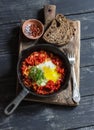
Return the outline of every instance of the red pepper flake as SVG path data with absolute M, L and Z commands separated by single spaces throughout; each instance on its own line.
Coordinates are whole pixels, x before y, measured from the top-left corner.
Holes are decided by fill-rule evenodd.
M 27 25 L 25 29 L 25 33 L 28 35 L 30 35 L 34 37 L 36 37 L 40 35 L 41 34 L 41 30 L 39 26 L 33 23 L 34 24 L 28 25 Z

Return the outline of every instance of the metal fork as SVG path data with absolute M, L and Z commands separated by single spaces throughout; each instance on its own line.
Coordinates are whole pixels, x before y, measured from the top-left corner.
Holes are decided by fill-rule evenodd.
M 80 94 L 79 89 L 77 84 L 75 72 L 74 67 L 75 61 L 75 57 L 72 51 L 71 53 L 69 53 L 67 54 L 69 61 L 71 65 L 71 74 L 73 82 L 73 100 L 77 103 L 79 103 L 80 99 Z

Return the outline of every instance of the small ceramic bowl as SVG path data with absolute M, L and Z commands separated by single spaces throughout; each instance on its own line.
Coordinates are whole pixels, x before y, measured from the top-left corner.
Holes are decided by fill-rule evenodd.
M 35 19 L 28 19 L 30 20 L 26 20 L 23 24 L 22 27 L 22 31 L 25 36 L 30 39 L 36 39 L 40 38 L 43 34 L 44 30 L 44 26 L 39 20 Z

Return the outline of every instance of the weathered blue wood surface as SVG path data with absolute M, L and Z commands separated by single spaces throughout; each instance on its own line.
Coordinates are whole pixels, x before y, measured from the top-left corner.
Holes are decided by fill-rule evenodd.
M 0 3 L 0 130 L 56 130 L 75 130 L 73 129 L 82 130 L 94 130 L 94 0 L 61 0 L 41 0 L 37 1 L 33 0 L 11 0 L 5 1 L 7 0 L 1 0 Z M 6 117 L 3 112 L 5 107 L 11 99 L 15 96 L 16 82 L 16 72 L 18 45 L 19 24 L 21 19 L 38 18 L 38 14 L 39 10 L 43 8 L 45 4 L 56 4 L 57 8 L 57 13 L 62 13 L 68 17 L 69 18 L 73 19 L 77 19 L 81 21 L 81 62 L 80 77 L 81 95 L 82 97 L 81 102 L 79 106 L 75 108 L 71 107 L 58 106 L 54 105 L 49 105 L 37 103 L 32 103 L 22 102 L 13 115 Z

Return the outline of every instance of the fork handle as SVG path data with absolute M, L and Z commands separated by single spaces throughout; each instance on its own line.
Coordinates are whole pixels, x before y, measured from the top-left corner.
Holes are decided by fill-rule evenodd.
M 80 99 L 80 94 L 79 89 L 77 84 L 75 72 L 74 67 L 73 65 L 71 69 L 72 69 L 72 74 L 73 86 L 73 100 L 77 103 L 79 103 Z

